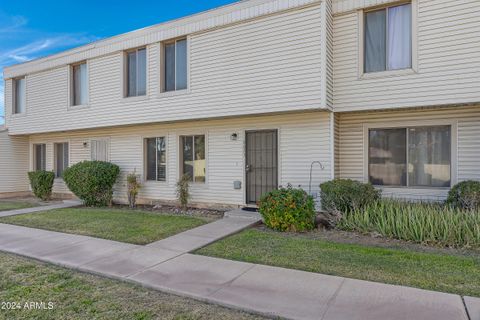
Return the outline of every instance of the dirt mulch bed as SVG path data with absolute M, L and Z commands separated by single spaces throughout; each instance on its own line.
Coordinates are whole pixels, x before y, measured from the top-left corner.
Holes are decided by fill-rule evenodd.
M 197 217 L 202 217 L 214 220 L 221 219 L 223 218 L 224 214 L 227 210 L 220 210 L 210 209 L 196 208 L 190 207 L 185 210 L 179 207 L 167 205 L 154 205 L 156 206 L 148 205 L 137 205 L 136 209 L 140 210 L 149 211 L 154 213 L 158 213 L 176 215 L 192 216 Z M 113 208 L 127 209 L 130 207 L 126 205 L 115 204 Z

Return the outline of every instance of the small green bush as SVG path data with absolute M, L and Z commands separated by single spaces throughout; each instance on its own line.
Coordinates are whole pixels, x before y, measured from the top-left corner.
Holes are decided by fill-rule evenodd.
M 290 186 L 272 191 L 262 196 L 259 205 L 259 212 L 263 217 L 266 225 L 271 228 L 278 231 L 284 231 L 301 232 L 310 230 L 314 228 L 314 221 L 316 213 L 313 198 L 302 189 L 296 189 Z
M 378 233 L 386 237 L 426 244 L 434 244 L 452 247 L 480 247 L 480 212 L 476 210 L 463 210 L 435 203 L 412 203 L 389 199 L 384 199 L 368 205 L 361 209 L 357 209 L 344 215 L 337 227 L 349 231 L 357 231 L 365 233 Z
M 330 211 L 339 211 L 343 213 L 350 212 L 348 211 L 359 209 L 371 203 L 380 199 L 381 195 L 381 191 L 376 189 L 369 183 L 363 183 L 348 179 L 336 179 L 324 183 L 320 185 L 320 189 L 321 201 L 323 210 Z
M 45 171 L 35 171 L 33 172 L 28 172 L 28 175 L 30 182 L 31 187 L 35 196 L 41 200 L 46 201 L 50 199 L 51 197 L 54 179 L 55 179 L 55 175 L 53 172 Z
M 476 209 L 480 208 L 480 181 L 475 181 L 470 180 L 461 182 L 452 187 L 448 195 L 447 204 L 452 206 L 456 208 L 460 208 L 469 210 Z
M 79 198 L 84 201 L 85 206 L 106 206 L 111 204 L 113 192 L 113 186 L 115 183 L 120 172 L 119 166 L 108 162 L 96 161 L 83 161 L 66 169 L 63 174 L 63 178 L 69 189 Z

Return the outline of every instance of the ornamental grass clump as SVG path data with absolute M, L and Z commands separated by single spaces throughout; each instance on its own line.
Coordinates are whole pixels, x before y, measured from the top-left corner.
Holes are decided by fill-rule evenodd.
M 263 218 L 266 225 L 271 228 L 278 231 L 304 232 L 314 228 L 314 221 L 316 213 L 313 198 L 302 189 L 298 189 L 288 186 L 287 188 L 283 188 L 269 192 L 262 196 L 259 205 L 259 211 Z
M 476 210 L 465 210 L 439 204 L 411 203 L 392 200 L 381 200 L 366 206 L 362 209 L 353 210 L 344 215 L 338 226 L 341 230 L 356 231 L 367 233 L 378 233 L 386 237 L 426 244 L 432 244 L 451 247 L 480 248 L 480 212 Z

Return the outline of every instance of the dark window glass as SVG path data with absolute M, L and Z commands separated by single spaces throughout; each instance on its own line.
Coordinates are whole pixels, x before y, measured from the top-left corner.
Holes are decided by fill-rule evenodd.
M 175 89 L 175 44 L 173 43 L 171 44 L 166 44 L 165 47 L 165 91 L 174 91 Z
M 69 162 L 69 158 L 68 143 L 59 143 L 55 144 L 55 173 L 57 178 L 62 177 L 64 171 L 68 166 Z
M 179 40 L 174 42 L 165 44 L 164 49 L 165 59 L 164 64 L 165 68 L 164 73 L 164 91 L 171 91 L 187 89 L 188 84 L 187 73 L 188 75 L 187 56 L 187 39 Z
M 147 159 L 146 158 L 147 166 L 146 174 L 147 176 L 147 180 L 166 181 L 166 145 L 164 137 L 159 137 L 157 138 L 150 138 L 146 139 Z
M 449 187 L 451 183 L 451 143 L 450 126 L 440 126 L 436 127 L 432 127 L 410 128 L 408 132 L 409 148 L 409 186 L 435 187 Z
M 178 40 L 176 48 L 176 90 L 181 90 L 187 88 L 187 40 Z
M 190 178 L 191 181 L 198 182 L 205 182 L 206 172 L 205 144 L 205 135 L 200 135 L 196 136 L 181 136 L 182 154 L 182 174 L 187 174 Z
M 147 71 L 146 68 L 146 49 L 145 48 L 132 51 L 127 53 L 127 97 L 137 96 L 141 96 L 146 94 Z
M 365 73 L 389 70 L 394 70 L 411 68 L 412 64 L 412 12 L 411 4 L 404 4 L 402 5 L 389 7 L 384 9 L 368 12 L 365 14 L 364 35 L 364 69 Z
M 35 160 L 35 171 L 45 171 L 46 169 L 46 145 L 44 144 L 36 144 L 35 146 L 34 144 L 34 148 L 35 156 L 34 154 Z
M 406 130 L 402 128 L 400 129 L 373 129 L 369 131 L 369 178 L 371 183 L 375 185 L 396 186 L 406 186 Z

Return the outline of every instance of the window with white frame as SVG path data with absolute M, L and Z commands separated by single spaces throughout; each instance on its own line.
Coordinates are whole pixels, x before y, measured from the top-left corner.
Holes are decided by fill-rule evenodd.
M 185 174 L 190 177 L 190 181 L 203 183 L 206 179 L 206 168 L 205 145 L 205 135 L 192 135 L 188 136 L 180 136 L 181 154 L 181 175 Z
M 407 69 L 412 67 L 412 3 L 408 3 L 365 12 L 364 19 L 364 72 L 367 73 L 391 70 Z
M 106 162 L 110 161 L 109 147 L 109 143 L 108 139 L 99 139 L 97 140 L 91 140 L 90 142 L 91 160 L 94 161 L 102 161 Z
M 55 171 L 55 176 L 60 179 L 63 175 L 64 170 L 69 167 L 69 144 L 67 143 L 55 143 L 54 146 L 54 155 L 55 163 L 54 161 Z
M 369 144 L 368 151 L 368 162 L 369 180 L 373 185 L 384 186 L 425 187 L 451 187 L 451 126 L 436 126 L 370 129 L 368 135 Z
M 133 50 L 126 52 L 126 97 L 142 96 L 146 95 L 147 69 L 146 48 L 141 48 Z
M 87 63 L 83 62 L 72 66 L 72 78 L 71 76 L 72 83 L 71 87 L 72 97 L 72 105 L 75 106 L 83 105 L 87 105 L 88 101 L 88 88 Z
M 46 169 L 46 145 L 44 144 L 35 144 L 33 145 L 34 151 L 34 171 L 45 171 Z
M 164 58 L 163 65 L 164 63 L 163 90 L 166 92 L 187 89 L 188 84 L 187 75 L 188 71 L 187 64 L 187 39 L 174 40 L 176 41 L 167 42 L 163 44 Z
M 25 77 L 21 77 L 13 80 L 13 114 L 18 114 L 25 113 L 26 107 L 26 82 Z
M 146 179 L 156 181 L 166 181 L 166 137 L 156 137 L 154 138 L 149 138 L 145 139 L 146 155 Z

